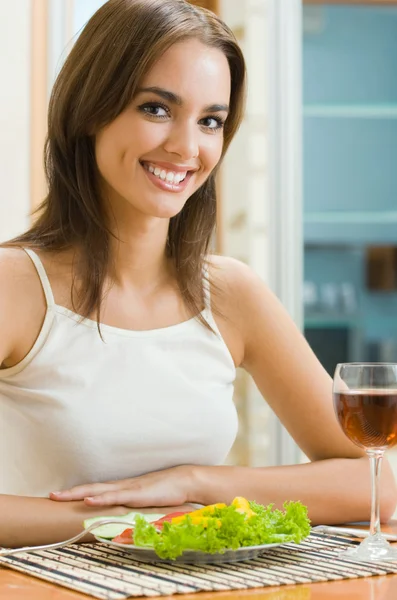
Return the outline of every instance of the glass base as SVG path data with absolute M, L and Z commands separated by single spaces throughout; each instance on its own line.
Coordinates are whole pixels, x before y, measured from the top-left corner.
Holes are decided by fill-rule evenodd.
M 366 538 L 359 546 L 342 552 L 336 558 L 358 562 L 377 561 L 397 561 L 397 548 L 391 546 L 387 540 L 380 534 L 376 534 Z

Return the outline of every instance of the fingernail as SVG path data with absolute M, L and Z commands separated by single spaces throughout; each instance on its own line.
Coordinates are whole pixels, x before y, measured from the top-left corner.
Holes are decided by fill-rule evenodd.
M 87 497 L 83 500 L 91 502 L 94 501 L 95 503 L 95 498 L 93 497 Z
M 60 491 L 52 491 L 54 492 L 50 492 L 50 494 L 57 496 L 61 495 L 63 493 Z

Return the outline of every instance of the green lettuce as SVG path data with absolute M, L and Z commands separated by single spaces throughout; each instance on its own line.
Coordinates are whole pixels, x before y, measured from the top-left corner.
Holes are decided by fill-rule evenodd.
M 174 559 L 182 554 L 186 550 L 202 551 L 208 553 L 221 553 L 228 549 L 235 549 L 245 546 L 292 542 L 299 543 L 310 534 L 310 523 L 307 513 L 307 508 L 299 502 L 284 502 L 284 511 L 273 509 L 273 505 L 263 506 L 254 502 L 250 502 L 250 507 L 256 514 L 248 518 L 245 514 L 239 513 L 233 505 L 222 508 L 216 508 L 213 514 L 208 519 L 206 524 L 193 524 L 189 516 L 182 522 L 175 524 L 165 522 L 162 531 L 157 531 L 155 527 L 138 514 L 135 518 L 135 526 L 133 534 L 134 546 L 154 549 L 157 555 L 164 559 Z

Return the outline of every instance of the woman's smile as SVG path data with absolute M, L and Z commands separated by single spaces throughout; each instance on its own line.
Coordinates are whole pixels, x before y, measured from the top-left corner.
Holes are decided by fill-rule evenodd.
M 182 168 L 175 165 L 154 162 L 140 161 L 140 163 L 144 171 L 150 182 L 161 190 L 176 193 L 184 191 L 187 187 L 194 173 L 197 169 L 192 170 L 186 167 Z

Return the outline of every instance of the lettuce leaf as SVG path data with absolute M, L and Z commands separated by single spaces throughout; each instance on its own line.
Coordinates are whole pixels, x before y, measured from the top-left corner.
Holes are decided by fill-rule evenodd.
M 200 551 L 210 553 L 221 553 L 228 549 L 236 549 L 241 547 L 274 543 L 299 542 L 310 534 L 310 522 L 307 515 L 307 508 L 299 502 L 284 502 L 284 511 L 273 509 L 273 505 L 263 506 L 254 502 L 250 502 L 250 507 L 256 514 L 248 518 L 233 506 L 217 508 L 204 523 L 193 524 L 189 516 L 182 522 L 177 524 L 165 522 L 161 532 L 157 531 L 155 527 L 138 515 L 135 517 L 134 546 L 153 548 L 159 557 L 166 559 L 174 559 L 182 554 L 186 550 Z

